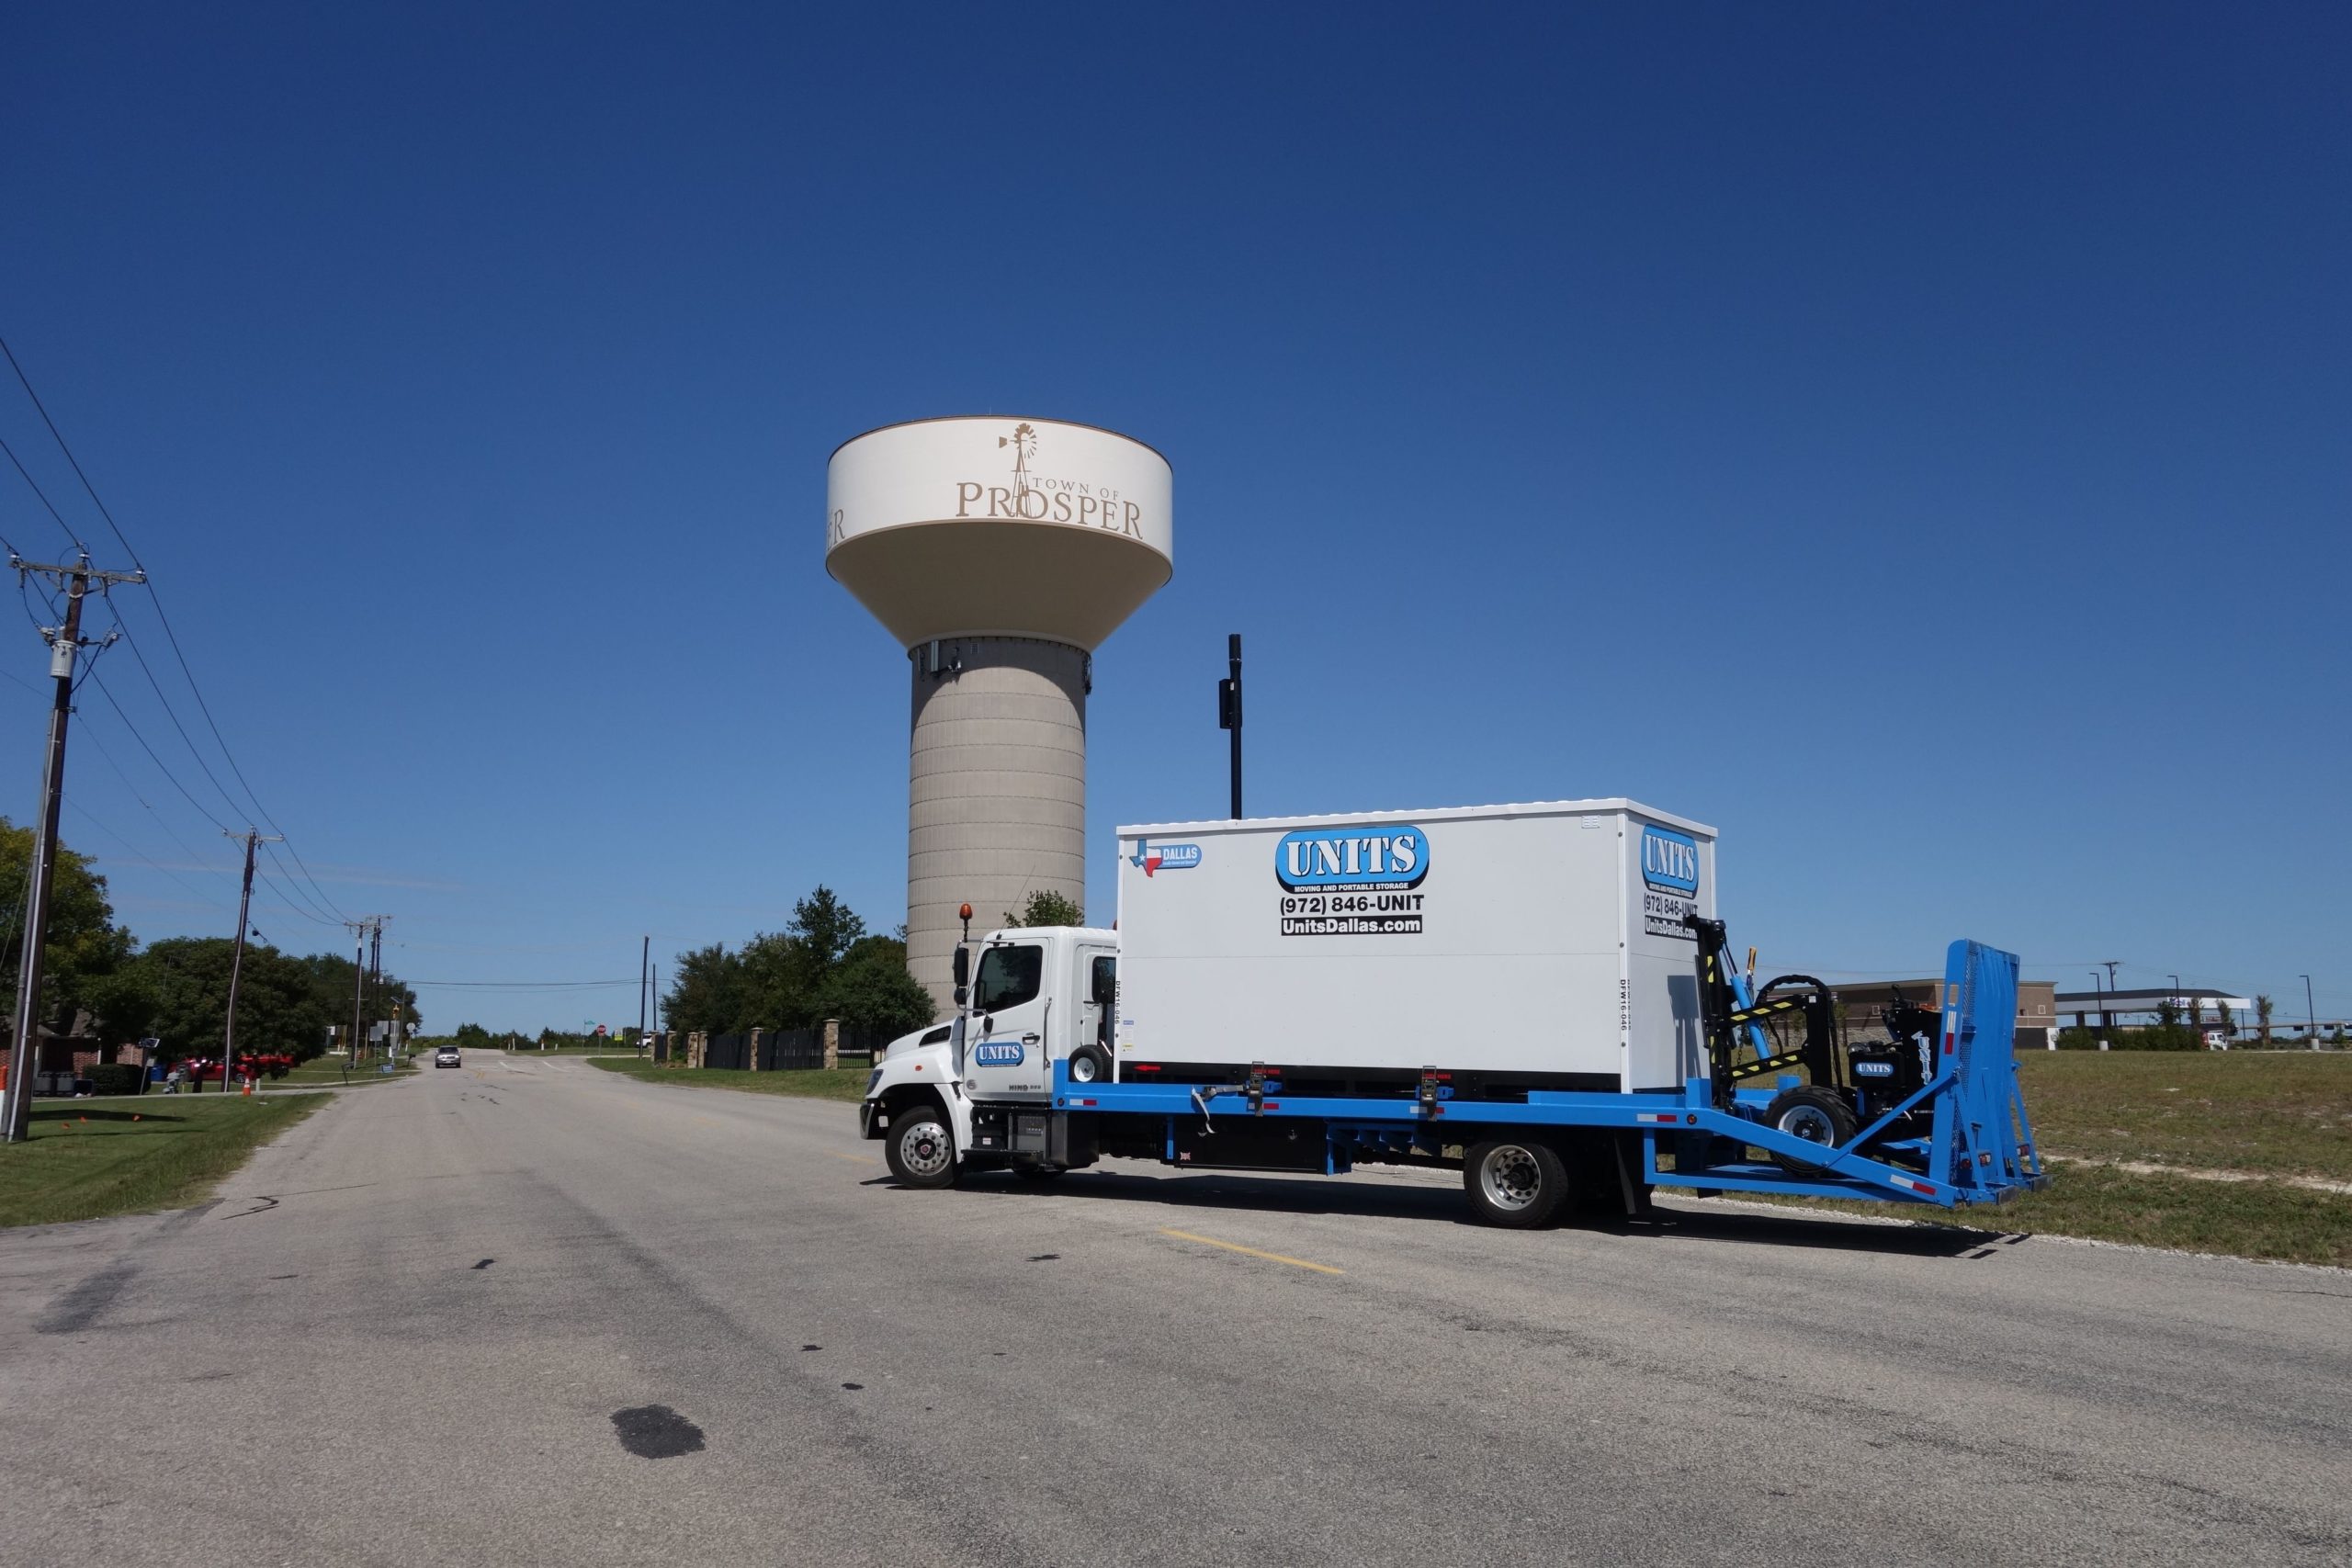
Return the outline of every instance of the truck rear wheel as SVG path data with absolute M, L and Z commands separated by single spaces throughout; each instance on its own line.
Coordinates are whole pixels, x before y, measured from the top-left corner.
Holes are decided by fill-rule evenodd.
M 1476 1144 L 1466 1151 L 1464 1171 L 1465 1191 L 1475 1213 L 1485 1223 L 1507 1228 L 1536 1228 L 1551 1221 L 1566 1198 L 1569 1183 L 1566 1167 L 1558 1152 L 1547 1144 L 1532 1140 L 1505 1139 Z
M 921 1188 L 942 1188 L 953 1185 L 957 1176 L 953 1130 L 935 1101 L 926 1100 L 893 1109 L 885 1145 L 886 1160 L 892 1174 L 901 1185 Z
M 1859 1127 L 1853 1112 L 1840 1095 L 1818 1086 L 1801 1086 L 1781 1092 L 1767 1107 L 1765 1123 L 1784 1134 L 1831 1148 L 1850 1140 Z M 1770 1156 L 1784 1171 L 1804 1177 L 1819 1173 L 1819 1163 L 1775 1151 Z

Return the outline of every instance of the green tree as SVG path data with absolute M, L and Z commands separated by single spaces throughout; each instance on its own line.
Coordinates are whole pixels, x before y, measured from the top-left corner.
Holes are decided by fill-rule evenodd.
M 1059 892 L 1038 888 L 1029 893 L 1020 914 L 1005 911 L 1001 924 L 1009 928 L 1062 926 L 1079 926 L 1084 924 L 1081 906 Z
M 330 952 L 289 959 L 303 970 L 316 1003 L 332 1021 L 347 1029 L 353 1013 L 356 968 L 352 958 Z M 423 1022 L 413 988 L 388 974 L 366 987 L 366 1023 L 391 1016 L 391 1005 L 397 1001 L 401 1020 L 412 1031 Z
M 685 953 L 677 961 L 676 976 L 665 998 L 664 1017 L 679 1032 L 741 1032 L 756 1027 L 804 1029 L 830 1017 L 902 1032 L 932 1019 L 931 997 L 906 974 L 903 940 L 867 934 L 865 922 L 821 884 L 796 903 L 792 919 L 780 932 L 757 932 L 737 952 L 721 943 Z
M 218 1056 L 222 1048 L 234 944 L 230 938 L 169 938 L 151 945 L 131 965 L 152 989 L 155 1001 L 152 1029 L 173 1056 Z M 240 1053 L 281 1053 L 302 1058 L 318 1054 L 335 1018 L 320 1004 L 305 965 L 266 944 L 250 944 L 246 949 L 238 993 L 237 1047 Z
M 743 960 L 720 942 L 680 955 L 673 967 L 676 975 L 664 997 L 663 1016 L 672 1029 L 682 1032 L 729 1032 L 748 1005 L 749 994 Z
M 933 1022 L 937 1011 L 931 993 L 913 979 L 907 967 L 905 942 L 891 937 L 871 936 L 855 942 L 829 977 L 819 998 L 819 1014 L 882 1032 L 892 1038 Z
M 70 1032 L 81 1010 L 102 1013 L 98 1025 L 114 1033 L 120 1026 L 107 1011 L 138 1012 L 135 997 L 100 985 L 130 961 L 137 944 L 128 931 L 114 924 L 105 877 L 91 869 L 89 860 L 60 843 L 55 858 L 39 1021 L 56 1031 Z M 0 1004 L 14 1018 L 35 832 L 0 818 L 0 907 L 7 912 L 0 919 L 6 939 L 0 942 Z M 92 1007 L 103 999 L 106 1010 Z
M 2259 1040 L 2265 1047 L 2271 1043 L 2274 1009 L 2273 999 L 2266 995 L 2257 995 L 2255 999 Z

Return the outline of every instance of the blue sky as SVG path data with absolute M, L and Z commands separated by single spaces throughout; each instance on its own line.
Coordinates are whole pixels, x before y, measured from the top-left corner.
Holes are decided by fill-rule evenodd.
M 1928 972 L 1962 933 L 2019 950 L 2034 977 L 2217 984 L 2351 1013 L 2344 520 L 2352 513 L 2352 181 L 2341 75 L 2352 32 L 2342 7 L 2128 5 L 1443 8 L 321 7 L 46 6 L 16 15 L 0 75 L 8 243 L 0 249 L 0 325 L 147 567 L 240 768 L 316 874 L 331 913 L 391 912 L 394 966 L 423 981 L 625 981 L 606 991 L 426 990 L 427 1025 L 634 1022 L 636 958 L 773 928 L 820 880 L 884 929 L 903 918 L 907 705 L 901 653 L 821 568 L 824 459 L 849 434 L 907 417 L 1007 410 L 1125 429 L 1169 454 L 1176 474 L 1177 578 L 1099 653 L 1091 722 L 1091 902 L 1110 908 L 1114 824 L 1223 814 L 1225 755 L 1212 699 L 1227 631 L 1248 638 L 1250 809 L 1276 814 L 1628 794 L 1716 825 L 1733 940 L 1835 976 Z M 85 689 L 65 820 L 142 938 L 232 929 L 231 847 Z M 0 753 L 15 751 L 14 818 L 36 802 L 45 655 L 28 626 L 1 646 Z M 209 815 L 240 827 L 121 647 L 98 665 L 138 732 Z M 0 430 L 106 564 L 119 556 L 30 410 L 0 381 Z M 236 794 L 142 597 L 117 605 L 212 770 Z M 0 530 L 30 555 L 68 547 L 28 489 L 0 471 Z M 295 951 L 342 940 L 268 888 L 254 923 Z

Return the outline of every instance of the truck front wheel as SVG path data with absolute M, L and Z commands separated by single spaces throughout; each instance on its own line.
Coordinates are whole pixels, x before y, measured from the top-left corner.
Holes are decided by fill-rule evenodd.
M 926 1100 L 893 1109 L 885 1145 L 886 1160 L 893 1176 L 903 1185 L 921 1188 L 942 1188 L 953 1185 L 956 1176 L 956 1153 L 952 1128 L 935 1102 Z
M 1536 1228 L 1551 1221 L 1567 1197 L 1568 1173 L 1561 1156 L 1547 1144 L 1531 1140 L 1505 1139 L 1478 1144 L 1466 1150 L 1464 1173 L 1465 1190 L 1474 1212 L 1485 1223 L 1507 1228 Z

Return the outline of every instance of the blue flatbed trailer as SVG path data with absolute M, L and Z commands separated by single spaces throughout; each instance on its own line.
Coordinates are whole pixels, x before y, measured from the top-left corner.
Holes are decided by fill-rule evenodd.
M 2019 962 L 2014 954 L 1965 940 L 1950 945 L 1938 1035 L 1921 1043 L 1920 1085 L 1834 1143 L 1793 1135 L 1766 1122 L 1766 1108 L 1802 1081 L 1782 1076 L 1773 1089 L 1732 1089 L 1709 1077 L 1689 1077 L 1679 1090 L 1624 1092 L 1527 1092 L 1522 1101 L 1456 1098 L 1443 1071 L 1430 1069 L 1410 1096 L 1288 1095 L 1278 1074 L 1252 1072 L 1245 1084 L 1211 1085 L 1132 1081 L 1073 1082 L 1067 1060 L 1055 1063 L 1050 1103 L 1067 1140 L 1069 1122 L 1087 1117 L 1129 1149 L 1157 1145 L 1164 1163 L 1204 1168 L 1312 1169 L 1311 1144 L 1301 1163 L 1272 1167 L 1216 1157 L 1219 1125 L 1261 1143 L 1272 1134 L 1322 1134 L 1322 1171 L 1338 1175 L 1362 1161 L 1430 1161 L 1498 1134 L 1607 1133 L 1615 1150 L 1639 1145 L 1638 1169 L 1620 1161 L 1617 1172 L 1630 1203 L 1637 1189 L 1669 1187 L 1705 1192 L 1756 1192 L 1932 1205 L 1947 1209 L 2001 1201 L 2047 1181 L 2018 1085 L 2013 1045 Z M 1762 1032 L 1742 1012 L 1734 1021 L 1754 1036 L 1754 1066 L 1775 1062 Z M 1735 971 L 1725 978 L 1745 1010 L 1762 1012 Z

